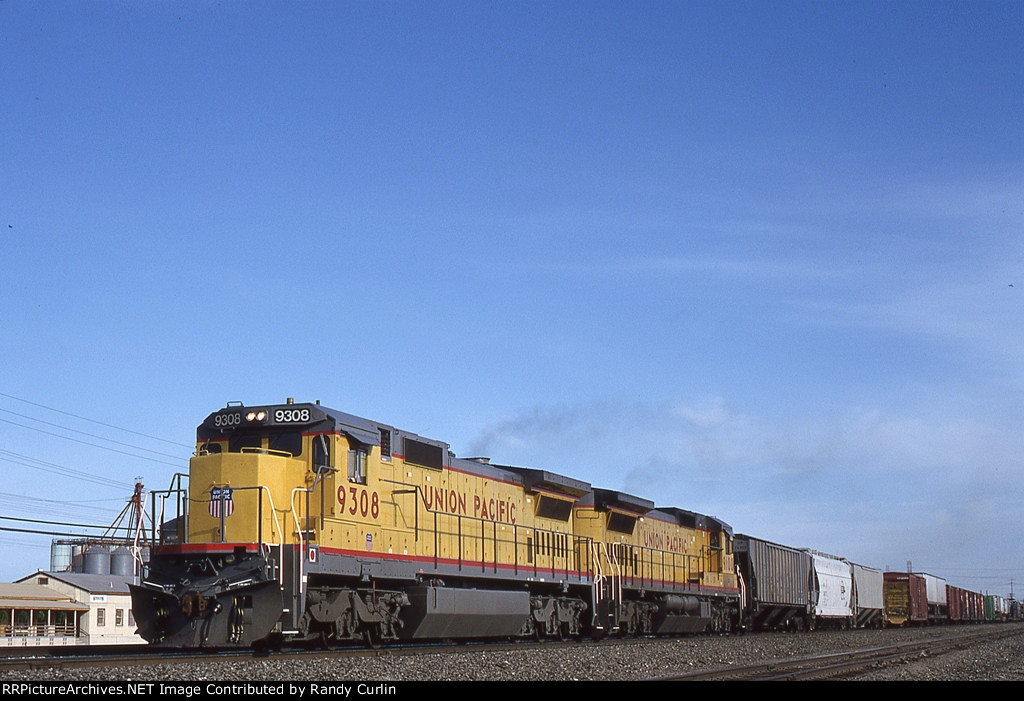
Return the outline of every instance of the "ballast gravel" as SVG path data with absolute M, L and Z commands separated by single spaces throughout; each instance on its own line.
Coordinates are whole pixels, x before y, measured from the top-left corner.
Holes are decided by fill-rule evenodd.
M 68 669 L 38 669 L 7 674 L 4 681 L 153 681 L 174 682 L 197 681 L 309 681 L 338 682 L 371 681 L 613 681 L 654 679 L 684 672 L 800 656 L 872 647 L 953 632 L 958 628 L 763 634 L 739 636 L 698 636 L 676 639 L 635 639 L 597 645 L 581 644 L 540 649 L 525 646 L 520 650 L 474 650 L 472 645 L 456 652 L 352 658 L 291 658 L 270 656 L 230 662 L 217 661 Z M 979 643 L 965 649 L 899 663 L 847 678 L 859 680 L 945 680 L 966 681 L 989 680 L 1024 680 L 1024 623 L 1012 623 L 1018 633 L 995 642 Z M 965 633 L 978 630 L 973 625 L 962 628 Z

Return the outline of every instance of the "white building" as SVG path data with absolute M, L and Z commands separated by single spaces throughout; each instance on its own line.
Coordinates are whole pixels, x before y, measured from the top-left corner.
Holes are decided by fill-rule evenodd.
M 82 618 L 88 612 L 89 606 L 74 602 L 71 597 L 49 587 L 30 584 L 0 583 L 0 648 L 73 645 L 84 644 L 79 627 Z
M 74 572 L 52 572 L 40 571 L 15 581 L 20 584 L 33 585 L 52 590 L 87 608 L 80 616 L 78 622 L 78 634 L 83 644 L 141 644 L 146 642 L 136 633 L 136 624 L 131 608 L 131 598 L 128 585 L 134 581 L 134 577 L 114 574 L 90 574 Z

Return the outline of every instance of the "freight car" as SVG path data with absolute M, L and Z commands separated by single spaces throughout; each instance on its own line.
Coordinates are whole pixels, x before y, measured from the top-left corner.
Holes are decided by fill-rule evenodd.
M 853 626 L 854 619 L 853 604 L 853 572 L 850 563 L 836 556 L 812 550 L 807 550 L 811 560 L 812 579 L 811 584 L 811 598 L 813 609 L 810 628 L 821 627 L 846 628 Z
M 927 573 L 916 573 L 925 580 L 928 617 L 929 622 L 936 624 L 946 623 L 949 619 L 949 615 L 947 599 L 947 584 L 944 579 Z
M 139 634 L 151 643 L 180 647 L 266 645 L 280 640 L 365 641 L 517 637 L 554 638 L 583 635 L 669 633 L 735 629 L 740 619 L 740 590 L 733 560 L 733 530 L 719 519 L 676 508 L 656 509 L 653 502 L 543 470 L 490 464 L 486 458 L 457 458 L 446 443 L 315 404 L 289 402 L 248 408 L 235 402 L 209 415 L 197 429 L 196 451 L 186 476 L 164 492 L 153 492 L 154 512 L 176 507 L 173 533 L 161 527 L 142 583 L 131 588 Z
M 804 629 L 810 616 L 810 587 L 811 567 L 809 554 L 805 551 L 744 534 L 737 534 L 734 543 L 734 549 L 743 587 L 743 613 L 742 628 L 754 630 Z
M 851 562 L 853 577 L 853 594 L 854 626 L 861 628 L 881 628 L 884 622 L 884 574 L 879 570 Z
M 887 625 L 896 626 L 919 624 L 925 624 L 929 621 L 928 611 L 927 586 L 924 578 L 920 575 L 904 572 L 884 572 L 885 617 Z

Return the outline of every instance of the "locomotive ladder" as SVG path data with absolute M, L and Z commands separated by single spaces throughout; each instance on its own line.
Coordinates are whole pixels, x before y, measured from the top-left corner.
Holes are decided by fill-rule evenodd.
M 611 617 L 611 622 L 610 626 L 613 631 L 618 628 L 618 613 L 622 600 L 622 578 L 621 569 L 616 559 L 609 550 L 606 543 L 591 541 L 591 550 L 594 563 L 594 578 L 593 582 L 594 596 L 594 612 L 595 620 L 600 627 L 605 627 L 605 622 L 597 619 L 601 602 L 608 601 L 607 610 Z M 608 573 L 606 576 L 602 562 L 602 553 L 608 565 Z

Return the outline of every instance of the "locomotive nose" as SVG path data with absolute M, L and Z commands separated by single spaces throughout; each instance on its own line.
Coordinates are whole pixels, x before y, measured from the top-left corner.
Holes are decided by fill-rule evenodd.
M 188 618 L 204 618 L 210 613 L 218 614 L 223 607 L 215 597 L 205 597 L 196 590 L 191 590 L 181 595 L 180 602 L 180 608 L 183 615 Z
M 172 613 L 179 610 L 178 601 L 172 595 L 143 586 L 131 584 L 129 588 L 132 596 L 132 607 L 138 628 L 138 633 L 142 638 L 151 643 L 160 643 L 166 638 L 169 623 L 172 617 Z

